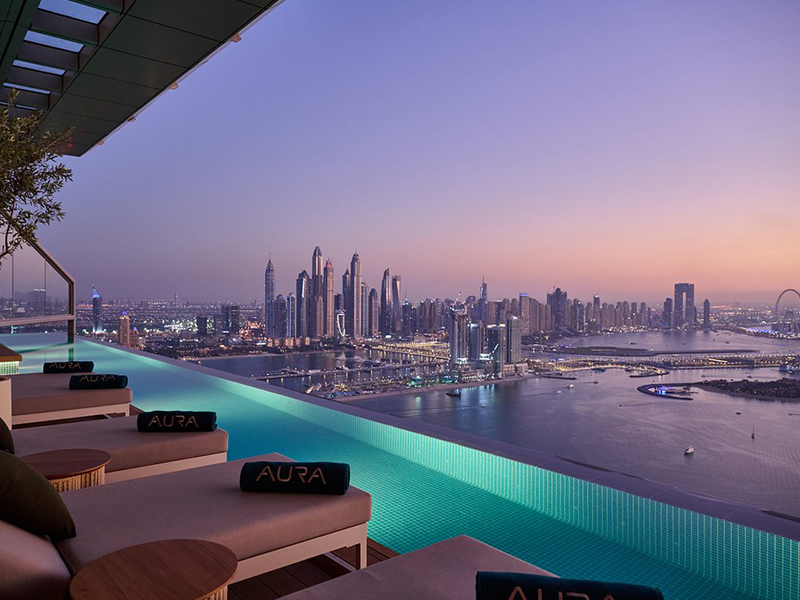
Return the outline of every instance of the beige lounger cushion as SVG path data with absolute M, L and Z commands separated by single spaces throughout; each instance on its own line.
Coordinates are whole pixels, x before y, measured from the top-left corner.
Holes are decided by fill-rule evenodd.
M 36 373 L 12 376 L 12 415 L 24 415 L 72 409 L 131 403 L 132 393 L 130 388 L 116 389 L 86 390 L 69 390 L 69 381 L 73 374 L 51 374 Z
M 62 497 L 76 523 L 77 537 L 57 542 L 66 563 L 74 572 L 100 557 L 125 547 L 160 539 L 191 538 L 213 541 L 228 547 L 241 560 L 367 522 L 371 515 L 371 496 L 353 486 L 342 496 L 328 495 L 246 493 L 239 490 L 239 475 L 243 462 L 257 460 L 287 460 L 278 453 L 250 458 L 63 493 Z
M 228 433 L 219 428 L 212 432 L 140 433 L 137 429 L 137 416 L 114 418 L 18 429 L 13 431 L 17 455 L 22 456 L 52 450 L 72 448 L 88 448 L 108 451 L 111 455 L 111 461 L 106 467 L 106 472 L 111 472 L 226 452 L 228 445 Z
M 349 600 L 359 598 L 378 598 L 382 600 L 461 600 L 475 597 L 475 577 L 478 570 L 517 572 L 545 575 L 551 574 L 499 550 L 466 536 L 458 536 L 388 560 L 286 596 L 287 600 Z
M 0 520 L 0 599 L 19 600 L 64 600 L 72 576 L 52 543 L 47 539 L 30 533 Z

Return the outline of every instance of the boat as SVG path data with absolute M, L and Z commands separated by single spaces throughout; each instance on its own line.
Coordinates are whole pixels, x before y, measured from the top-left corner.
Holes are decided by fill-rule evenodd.
M 571 389 L 575 387 L 574 384 L 570 384 L 566 387 L 569 389 Z
M 755 432 L 754 425 L 752 431 L 751 435 L 751 439 L 755 439 Z
M 563 392 L 560 390 L 556 390 L 556 394 L 560 394 Z
M 594 380 L 593 383 L 595 384 L 599 384 L 599 381 L 598 380 Z
M 451 392 L 446 392 L 446 395 L 450 397 L 455 397 L 460 398 L 462 395 L 463 394 L 459 391 L 453 391 Z
M 695 451 L 694 447 L 690 445 L 690 446 L 685 449 L 684 454 L 686 455 L 690 455 L 694 453 Z
M 740 411 L 736 411 L 735 415 L 736 414 L 737 415 L 741 415 L 741 412 Z

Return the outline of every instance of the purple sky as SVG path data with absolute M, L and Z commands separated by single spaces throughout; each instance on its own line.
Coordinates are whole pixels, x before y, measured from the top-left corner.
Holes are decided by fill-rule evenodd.
M 308 269 L 315 244 L 334 260 L 338 280 L 354 249 L 361 255 L 365 281 L 378 288 L 384 267 L 402 275 L 409 298 L 476 293 L 485 273 L 493 298 L 528 292 L 541 299 L 555 284 L 584 299 L 596 291 L 609 300 L 663 300 L 675 281 L 695 281 L 699 298 L 773 301 L 779 290 L 800 285 L 800 1 L 723 0 L 695 2 L 507 0 L 495 3 L 464 1 L 287 0 L 233 44 L 100 146 L 80 159 L 67 159 L 75 178 L 61 194 L 67 219 L 42 231 L 40 239 L 77 278 L 81 298 L 96 284 L 105 297 L 261 298 L 265 263 L 270 252 L 277 269 L 279 293 L 291 291 L 298 271 Z

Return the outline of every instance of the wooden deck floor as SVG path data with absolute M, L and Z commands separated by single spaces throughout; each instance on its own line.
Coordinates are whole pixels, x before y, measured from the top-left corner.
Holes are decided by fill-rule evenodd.
M 228 600 L 272 600 L 348 573 L 349 569 L 326 556 L 320 556 L 243 581 L 230 585 L 228 592 Z M 367 552 L 368 566 L 391 558 L 399 554 L 369 538 Z M 337 557 L 351 565 L 355 565 L 356 547 L 343 549 L 334 553 Z

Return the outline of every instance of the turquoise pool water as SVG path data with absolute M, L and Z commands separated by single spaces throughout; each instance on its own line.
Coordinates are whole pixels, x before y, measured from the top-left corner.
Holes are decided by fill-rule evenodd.
M 668 600 L 707 598 L 796 600 L 800 595 L 800 546 L 798 542 L 527 465 L 454 444 L 191 370 L 177 365 L 81 340 L 74 346 L 51 345 L 56 336 L 32 335 L 0 336 L 1 342 L 24 354 L 20 372 L 37 372 L 45 360 L 79 359 L 96 361 L 96 371 L 128 374 L 136 406 L 147 409 L 187 409 L 216 410 L 220 425 L 230 432 L 230 459 L 276 451 L 297 459 L 341 461 L 351 463 L 353 484 L 372 493 L 374 505 L 368 535 L 401 553 L 459 534 L 467 534 L 562 576 L 618 580 L 660 587 Z

